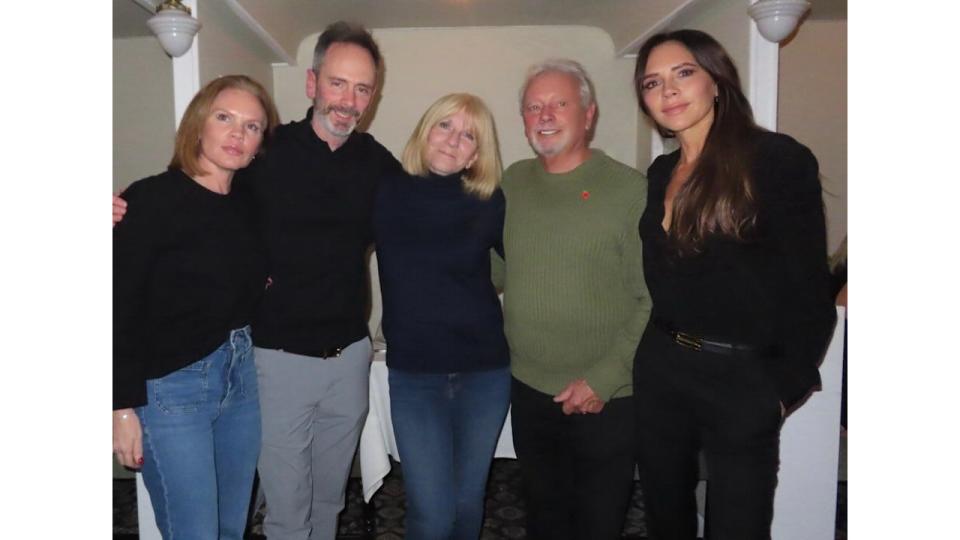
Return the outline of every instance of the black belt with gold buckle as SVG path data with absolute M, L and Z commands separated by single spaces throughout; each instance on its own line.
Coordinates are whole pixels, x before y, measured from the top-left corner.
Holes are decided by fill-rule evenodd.
M 708 352 L 728 355 L 739 354 L 759 354 L 770 350 L 770 348 L 750 345 L 727 343 L 704 339 L 684 332 L 676 331 L 668 324 L 658 320 L 653 320 L 652 324 L 670 336 L 677 345 L 699 352 Z

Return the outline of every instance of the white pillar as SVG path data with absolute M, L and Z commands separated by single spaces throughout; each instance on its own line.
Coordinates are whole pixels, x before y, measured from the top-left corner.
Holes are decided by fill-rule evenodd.
M 750 65 L 748 87 L 748 98 L 751 104 L 757 124 L 772 131 L 776 131 L 777 125 L 779 56 L 779 44 L 770 42 L 761 36 L 753 20 L 746 12 L 746 5 L 743 13 L 749 28 L 749 59 Z M 748 0 L 748 5 L 755 2 Z
M 174 98 L 175 128 L 178 126 L 184 112 L 190 101 L 200 88 L 199 63 L 199 33 L 194 37 L 192 46 L 182 57 L 172 58 L 174 91 Z M 193 16 L 199 19 L 197 4 L 200 0 L 180 0 L 183 4 L 190 8 Z

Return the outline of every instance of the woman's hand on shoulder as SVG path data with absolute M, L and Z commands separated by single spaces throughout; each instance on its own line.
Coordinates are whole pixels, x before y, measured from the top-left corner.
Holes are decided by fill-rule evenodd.
M 113 448 L 118 460 L 123 466 L 134 469 L 139 469 L 143 462 L 142 439 L 142 432 L 140 422 L 135 412 L 132 408 L 113 410 Z

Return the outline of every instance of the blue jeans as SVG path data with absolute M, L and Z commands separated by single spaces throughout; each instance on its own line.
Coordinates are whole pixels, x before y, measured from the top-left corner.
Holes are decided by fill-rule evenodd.
M 482 528 L 485 490 L 489 471 L 498 439 L 509 405 L 511 379 L 508 367 L 494 370 L 444 374 L 418 373 L 389 369 L 391 414 L 400 457 L 407 502 L 406 526 L 407 538 L 411 540 L 446 540 L 451 539 L 478 540 Z
M 242 540 L 245 527 L 260 444 L 261 429 L 256 376 L 249 326 L 232 331 L 228 340 L 207 357 L 163 377 L 147 381 L 148 404 L 137 409 L 143 431 L 143 480 L 149 492 L 158 527 L 165 539 L 207 540 L 230 539 Z

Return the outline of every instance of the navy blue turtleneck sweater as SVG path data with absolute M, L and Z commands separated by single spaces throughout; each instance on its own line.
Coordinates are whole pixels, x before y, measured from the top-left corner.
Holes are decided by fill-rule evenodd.
M 389 367 L 413 372 L 446 373 L 484 370 L 507 367 L 509 358 L 500 304 L 490 277 L 490 248 L 501 253 L 505 200 L 499 188 L 487 201 L 465 192 L 460 175 L 417 177 L 401 173 L 384 178 L 378 189 L 374 212 L 374 229 L 383 304 L 383 330 L 387 345 L 387 362 Z

